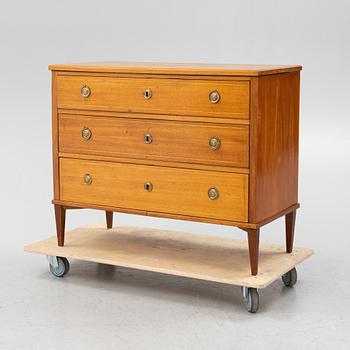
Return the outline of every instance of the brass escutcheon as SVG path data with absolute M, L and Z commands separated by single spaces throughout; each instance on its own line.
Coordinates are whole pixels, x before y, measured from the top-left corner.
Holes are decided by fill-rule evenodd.
M 153 184 L 151 182 L 148 182 L 144 183 L 144 188 L 146 191 L 151 192 L 153 189 Z
M 148 144 L 152 143 L 153 139 L 152 135 L 150 134 L 145 134 L 144 137 L 144 141 L 147 145 Z
M 144 90 L 143 94 L 144 98 L 148 100 L 149 99 L 152 97 L 152 93 L 151 89 L 147 89 L 145 90 Z

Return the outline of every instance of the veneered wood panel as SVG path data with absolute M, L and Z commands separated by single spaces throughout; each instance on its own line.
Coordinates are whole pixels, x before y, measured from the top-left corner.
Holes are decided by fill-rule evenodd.
M 146 165 L 167 167 L 176 168 L 185 168 L 190 169 L 205 170 L 217 172 L 225 172 L 240 173 L 249 174 L 249 168 L 244 168 L 224 166 L 220 165 L 220 166 L 204 164 L 188 163 L 169 161 L 163 161 L 151 159 L 142 159 L 132 158 L 116 157 L 93 155 L 89 155 L 73 153 L 59 152 L 59 157 L 66 158 L 83 159 L 101 161 L 121 163 L 132 164 L 137 164 Z
M 141 120 L 135 119 L 94 117 L 71 115 L 60 115 L 59 124 L 59 152 L 64 152 L 80 154 L 146 159 L 215 165 L 242 167 L 249 167 L 249 127 L 245 125 L 233 125 L 229 126 L 216 124 L 192 123 L 169 121 Z M 221 144 L 219 148 L 214 150 L 209 147 L 210 138 L 218 138 Z M 87 140 L 82 139 L 82 131 L 85 127 L 91 131 L 91 137 Z M 151 143 L 145 143 L 144 136 L 149 134 L 152 139 Z
M 140 210 L 197 216 L 219 219 L 247 222 L 248 217 L 248 175 L 244 174 L 225 173 L 172 168 L 103 162 L 60 158 L 60 183 L 61 199 L 64 201 L 79 202 L 83 203 L 136 209 Z M 214 186 L 219 192 L 219 198 L 215 200 L 208 199 L 208 190 Z M 92 185 L 86 185 L 83 180 L 86 173 L 92 177 Z M 151 182 L 154 188 L 149 192 L 144 189 L 145 182 Z
M 52 154 L 53 176 L 53 185 L 54 199 L 59 199 L 59 168 L 58 151 L 59 153 L 58 146 L 58 124 L 57 101 L 57 72 L 52 72 L 51 82 L 52 106 L 52 119 L 51 117 L 52 125 Z
M 257 223 L 298 203 L 298 154 L 299 132 L 299 72 L 291 73 L 256 78 L 252 83 L 252 105 L 251 128 L 251 158 L 250 197 L 250 222 Z
M 137 114 L 121 112 L 101 111 L 94 111 L 74 109 L 65 109 L 59 108 L 57 110 L 59 114 L 79 115 L 88 116 L 111 117 L 131 119 L 135 118 L 140 119 L 164 120 L 174 121 L 195 122 L 199 122 L 219 124 L 234 125 L 250 125 L 250 119 L 229 118 L 211 117 L 204 116 L 171 115 L 163 114 L 159 115 L 157 114 L 137 113 Z
M 235 117 L 245 119 L 249 119 L 249 81 L 214 81 L 169 79 L 113 78 L 85 76 L 57 76 L 57 102 L 58 108 L 115 111 L 133 113 L 146 113 L 201 116 L 214 116 L 231 118 Z M 208 97 L 209 93 L 216 90 L 220 93 L 220 101 L 214 104 L 210 102 Z M 86 85 L 91 89 L 91 95 L 84 98 L 81 94 L 81 88 Z M 144 99 L 143 92 L 149 88 L 152 92 L 151 99 Z
M 196 75 L 221 76 L 257 76 L 296 71 L 300 71 L 302 67 L 298 65 L 274 65 L 252 64 L 215 64 L 193 63 L 172 63 L 150 62 L 97 62 L 70 64 L 64 64 L 50 65 L 48 69 L 60 71 L 90 72 L 119 73 L 153 74 Z
M 216 224 L 221 225 L 235 226 L 242 229 L 249 228 L 258 228 L 258 225 L 245 222 L 234 221 L 230 220 L 216 219 L 204 217 L 165 213 L 164 212 L 146 211 L 134 209 L 124 208 L 102 205 L 90 204 L 75 202 L 66 201 L 58 200 L 53 200 L 52 203 L 62 205 L 67 209 L 86 209 L 107 210 L 119 213 L 125 213 L 137 215 L 142 215 L 147 216 L 164 218 L 199 222 Z

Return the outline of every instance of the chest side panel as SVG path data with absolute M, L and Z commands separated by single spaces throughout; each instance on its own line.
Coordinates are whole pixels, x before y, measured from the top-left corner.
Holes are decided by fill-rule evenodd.
M 251 123 L 251 155 L 250 202 L 249 221 L 256 223 L 265 220 L 290 207 L 298 202 L 298 154 L 299 132 L 299 93 L 300 75 L 298 71 L 293 73 L 274 75 L 256 78 L 252 83 L 253 98 Z

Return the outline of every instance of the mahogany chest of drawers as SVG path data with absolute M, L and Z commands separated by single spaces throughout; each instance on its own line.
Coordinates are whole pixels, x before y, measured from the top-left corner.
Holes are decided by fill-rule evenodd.
M 254 276 L 258 271 L 259 230 L 261 226 L 281 216 L 286 216 L 286 251 L 292 252 L 296 209 L 298 205 L 298 144 L 299 122 L 299 84 L 300 66 L 223 65 L 104 62 L 100 63 L 67 65 L 52 65 L 52 104 L 54 199 L 58 245 L 64 246 L 65 209 L 76 208 L 102 209 L 106 212 L 107 228 L 112 227 L 113 211 L 237 226 L 246 231 L 248 236 L 251 271 Z

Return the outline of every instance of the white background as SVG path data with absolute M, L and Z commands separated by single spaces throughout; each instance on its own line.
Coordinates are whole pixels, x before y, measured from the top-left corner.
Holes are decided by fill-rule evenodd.
M 1 2 L 0 21 L 0 150 L 1 154 L 0 189 L 1 242 L 0 247 L 0 349 L 108 348 L 129 349 L 233 349 L 268 348 L 345 349 L 350 348 L 349 245 L 349 176 L 350 26 L 350 6 L 348 1 L 301 0 L 287 1 L 204 1 L 152 1 L 19 1 Z M 315 248 L 316 255 L 299 268 L 299 285 L 291 291 L 285 291 L 279 281 L 261 293 L 261 309 L 258 315 L 249 315 L 242 309 L 239 288 L 121 269 L 109 274 L 92 264 L 74 262 L 71 275 L 64 280 L 52 280 L 43 257 L 21 253 L 23 245 L 54 234 L 54 218 L 52 204 L 51 125 L 50 76 L 47 66 L 53 63 L 68 63 L 95 60 L 125 60 L 181 62 L 303 64 L 301 84 L 300 175 L 299 197 L 301 204 L 297 217 L 295 244 Z M 242 231 L 229 227 L 116 214 L 115 223 L 245 238 Z M 105 220 L 103 213 L 94 211 L 72 211 L 67 214 L 67 229 L 93 221 Z M 262 242 L 284 242 L 284 221 L 280 220 L 263 228 L 261 235 Z

